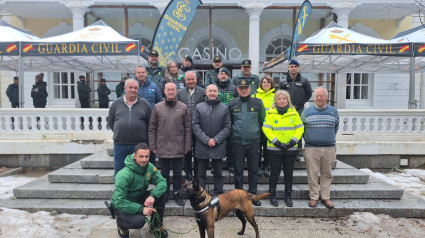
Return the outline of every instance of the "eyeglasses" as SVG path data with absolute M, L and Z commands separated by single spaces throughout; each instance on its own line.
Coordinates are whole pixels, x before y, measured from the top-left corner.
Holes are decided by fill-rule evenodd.
M 244 68 L 250 68 L 252 66 L 241 66 Z

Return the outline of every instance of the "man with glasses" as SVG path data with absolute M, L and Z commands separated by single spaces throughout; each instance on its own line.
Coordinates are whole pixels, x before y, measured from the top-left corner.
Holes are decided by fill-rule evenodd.
M 250 96 L 254 94 L 255 94 L 256 91 L 260 82 L 259 78 L 258 76 L 251 73 L 252 68 L 251 65 L 251 60 L 243 60 L 241 66 L 241 73 L 232 79 L 232 83 L 236 86 L 238 86 L 241 81 L 244 80 L 251 88 L 250 92 Z

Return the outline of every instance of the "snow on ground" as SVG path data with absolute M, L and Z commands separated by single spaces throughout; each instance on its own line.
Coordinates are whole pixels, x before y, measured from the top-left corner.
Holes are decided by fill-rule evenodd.
M 371 176 L 375 177 L 403 190 L 421 198 L 425 200 L 425 181 L 420 178 L 425 179 L 425 170 L 413 169 L 405 169 L 403 173 L 393 172 L 385 174 L 374 172 L 369 169 L 360 169 L 364 172 Z
M 310 237 L 313 232 L 316 238 L 327 237 L 403 237 L 407 238 L 424 237 L 425 231 L 425 219 L 401 218 L 392 218 L 387 215 L 377 215 L 370 213 L 355 213 L 349 217 L 335 218 L 303 218 L 281 217 L 256 217 L 262 236 L 269 237 Z M 100 237 L 104 238 L 117 237 L 115 221 L 108 216 L 53 214 L 46 212 L 31 213 L 19 210 L 0 207 L 0 237 L 44 238 L 69 237 Z M 372 172 L 368 169 L 361 169 L 370 175 L 386 181 L 425 200 L 425 182 L 420 180 L 425 178 L 425 170 L 412 169 L 406 170 L 402 173 L 391 173 L 385 174 Z M 36 178 L 25 175 L 15 175 L 7 177 L 0 177 L 0 199 L 10 199 L 13 195 L 13 189 Z M 237 219 L 228 218 L 225 222 L 217 222 L 216 227 L 218 237 L 242 237 L 235 234 L 241 226 Z M 170 228 L 179 231 L 184 230 L 180 224 L 194 224 L 194 219 L 190 217 L 167 217 L 166 224 Z M 145 227 L 141 230 L 131 230 L 131 237 L 153 237 Z M 175 237 L 199 237 L 199 232 L 195 229 L 184 235 L 170 234 L 170 238 Z M 247 231 L 244 237 L 253 237 L 252 227 L 247 224 Z
M 0 177 L 0 199 L 8 199 L 12 197 L 13 197 L 13 188 L 23 185 L 27 183 L 36 179 L 38 178 L 36 177 L 29 177 L 21 175 L 12 175 L 14 176 Z

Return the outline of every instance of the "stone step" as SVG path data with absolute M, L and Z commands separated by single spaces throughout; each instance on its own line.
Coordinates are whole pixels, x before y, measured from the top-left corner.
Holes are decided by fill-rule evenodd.
M 49 183 L 47 174 L 38 179 L 14 189 L 14 194 L 16 198 L 41 198 L 64 199 L 109 199 L 114 191 L 114 184 L 95 184 L 73 183 Z M 366 184 L 333 184 L 331 187 L 331 197 L 338 199 L 359 199 L 368 198 L 372 199 L 376 198 L 385 199 L 400 199 L 404 191 L 379 180 L 372 179 Z M 293 189 L 293 198 L 308 198 L 308 184 L 294 184 Z M 258 184 L 258 194 L 267 192 L 269 187 L 268 184 Z M 284 185 L 278 183 L 277 190 L 277 197 L 282 199 L 283 195 Z M 229 191 L 235 188 L 233 184 L 224 184 L 224 191 Z M 207 184 L 206 189 L 212 193 L 213 189 L 213 184 Z M 248 185 L 244 183 L 244 189 L 248 190 Z
M 113 156 L 105 152 L 101 152 L 86 157 L 80 160 L 81 166 L 82 168 L 87 169 L 114 169 Z M 306 168 L 304 159 L 302 156 L 300 161 L 295 162 L 294 169 L 304 169 Z M 223 168 L 228 168 L 226 166 L 225 159 L 223 161 Z M 335 162 L 334 167 L 336 167 L 338 163 L 343 163 L 338 161 L 338 162 Z M 159 169 L 159 163 L 157 162 L 156 164 Z M 246 164 L 245 167 L 246 169 Z
M 83 169 L 81 163 L 76 162 L 48 174 L 49 182 L 56 183 L 100 183 L 109 184 L 114 182 L 113 169 Z M 368 182 L 368 175 L 361 171 L 345 164 L 341 162 L 337 164 L 336 168 L 332 171 L 334 176 L 333 183 L 338 184 L 343 183 L 347 184 L 351 183 L 356 184 L 364 184 Z M 294 170 L 294 184 L 306 184 L 308 183 L 306 170 Z M 234 174 L 230 173 L 226 170 L 223 170 L 224 182 L 226 184 L 234 184 Z M 269 178 L 263 176 L 258 179 L 258 184 L 268 184 Z M 213 183 L 213 176 L 210 170 L 207 173 L 207 183 Z M 282 170 L 277 183 L 284 183 L 283 172 Z M 245 169 L 244 174 L 244 183 L 248 183 L 248 173 Z
M 425 201 L 406 192 L 401 199 L 392 200 L 372 199 L 331 199 L 335 205 L 335 209 L 328 209 L 320 202 L 316 208 L 311 208 L 307 206 L 308 199 L 293 199 L 294 206 L 290 208 L 285 206 L 283 200 L 278 199 L 279 205 L 278 207 L 271 206 L 267 198 L 262 201 L 262 206 L 258 207 L 254 207 L 255 216 L 267 216 L 271 217 L 275 216 L 296 217 L 337 217 L 348 216 L 356 212 L 370 212 L 376 214 L 386 214 L 392 217 L 425 218 Z M 43 211 L 74 214 L 97 215 L 110 215 L 104 204 L 104 200 L 59 199 L 7 199 L 5 200 L 0 200 L 0 207 L 25 210 L 31 212 Z M 184 207 L 179 206 L 171 199 L 166 205 L 165 216 L 193 216 L 194 212 L 190 205 L 190 203 L 187 199 Z M 167 225 L 167 219 L 166 217 L 163 224 Z M 229 216 L 235 216 L 232 212 Z

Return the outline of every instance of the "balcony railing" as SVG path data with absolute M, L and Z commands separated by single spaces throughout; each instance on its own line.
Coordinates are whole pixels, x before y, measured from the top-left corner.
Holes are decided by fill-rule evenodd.
M 107 125 L 108 109 L 63 109 L 47 108 L 45 109 L 0 109 L 0 133 L 3 139 L 5 135 L 14 135 L 19 134 L 24 138 L 26 134 L 73 133 L 111 133 L 110 129 Z M 368 109 L 362 110 L 340 109 L 340 126 L 338 134 L 343 135 L 386 135 L 425 134 L 425 110 L 376 110 Z

